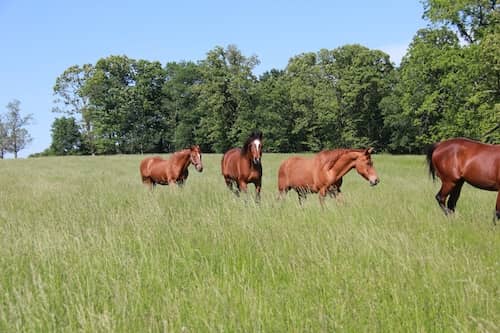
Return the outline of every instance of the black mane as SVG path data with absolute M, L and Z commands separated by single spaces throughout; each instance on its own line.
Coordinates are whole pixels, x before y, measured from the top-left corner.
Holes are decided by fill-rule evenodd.
M 241 149 L 241 154 L 244 155 L 248 152 L 249 147 L 252 142 L 257 139 L 262 140 L 262 132 L 258 131 L 256 131 L 251 134 L 245 142 L 242 148 Z

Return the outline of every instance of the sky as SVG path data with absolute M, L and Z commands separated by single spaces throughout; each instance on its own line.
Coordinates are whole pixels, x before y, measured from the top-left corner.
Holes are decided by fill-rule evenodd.
M 322 49 L 333 49 L 349 44 L 360 44 L 369 48 L 381 50 L 390 55 L 391 61 L 398 65 L 417 30 L 428 25 L 422 18 L 423 8 L 420 0 L 310 0 L 306 1 L 288 0 L 258 0 L 241 2 L 225 0 L 196 1 L 190 0 L 137 1 L 119 0 L 44 0 L 0 0 L 0 114 L 6 114 L 9 101 L 20 100 L 21 115 L 33 114 L 34 122 L 27 128 L 33 139 L 32 143 L 19 153 L 19 157 L 26 157 L 33 153 L 41 152 L 51 145 L 51 126 L 55 118 L 63 115 L 52 112 L 54 102 L 53 87 L 57 77 L 72 65 L 95 64 L 99 59 L 114 55 L 125 55 L 130 58 L 162 62 L 196 61 L 204 60 L 208 52 L 218 46 L 236 45 L 244 56 L 257 56 L 260 62 L 253 72 L 258 75 L 272 69 L 284 69 L 291 57 L 307 52 L 317 52 Z

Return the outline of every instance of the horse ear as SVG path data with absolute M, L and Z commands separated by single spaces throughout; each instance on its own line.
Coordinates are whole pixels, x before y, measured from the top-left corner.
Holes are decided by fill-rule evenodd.
M 262 140 L 263 135 L 262 132 L 259 131 L 258 136 L 260 141 L 261 140 Z
M 366 156 L 367 155 L 371 154 L 375 151 L 373 147 L 371 147 L 369 148 L 365 151 Z

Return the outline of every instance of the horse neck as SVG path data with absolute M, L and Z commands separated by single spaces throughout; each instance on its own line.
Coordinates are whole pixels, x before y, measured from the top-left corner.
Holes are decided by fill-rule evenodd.
M 338 178 L 342 177 L 352 169 L 355 167 L 355 163 L 357 158 L 359 154 L 359 152 L 355 150 L 346 150 L 341 153 L 337 160 L 332 167 L 331 170 L 334 171 Z
M 177 163 L 181 166 L 181 169 L 184 169 L 188 167 L 191 161 L 190 158 L 190 149 L 184 149 L 184 150 L 174 153 L 174 155 L 172 157 L 172 162 Z
M 248 164 L 248 166 L 250 169 L 255 168 L 254 164 L 252 161 L 251 151 L 250 149 L 244 150 L 242 149 L 240 153 L 242 158 L 242 162 L 243 160 L 245 164 Z

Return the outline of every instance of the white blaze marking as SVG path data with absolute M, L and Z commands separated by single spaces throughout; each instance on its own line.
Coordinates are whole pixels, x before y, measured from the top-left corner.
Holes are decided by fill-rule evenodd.
M 255 141 L 254 139 L 254 145 L 256 146 L 257 150 L 259 150 L 261 145 L 261 144 L 260 140 L 256 139 Z

